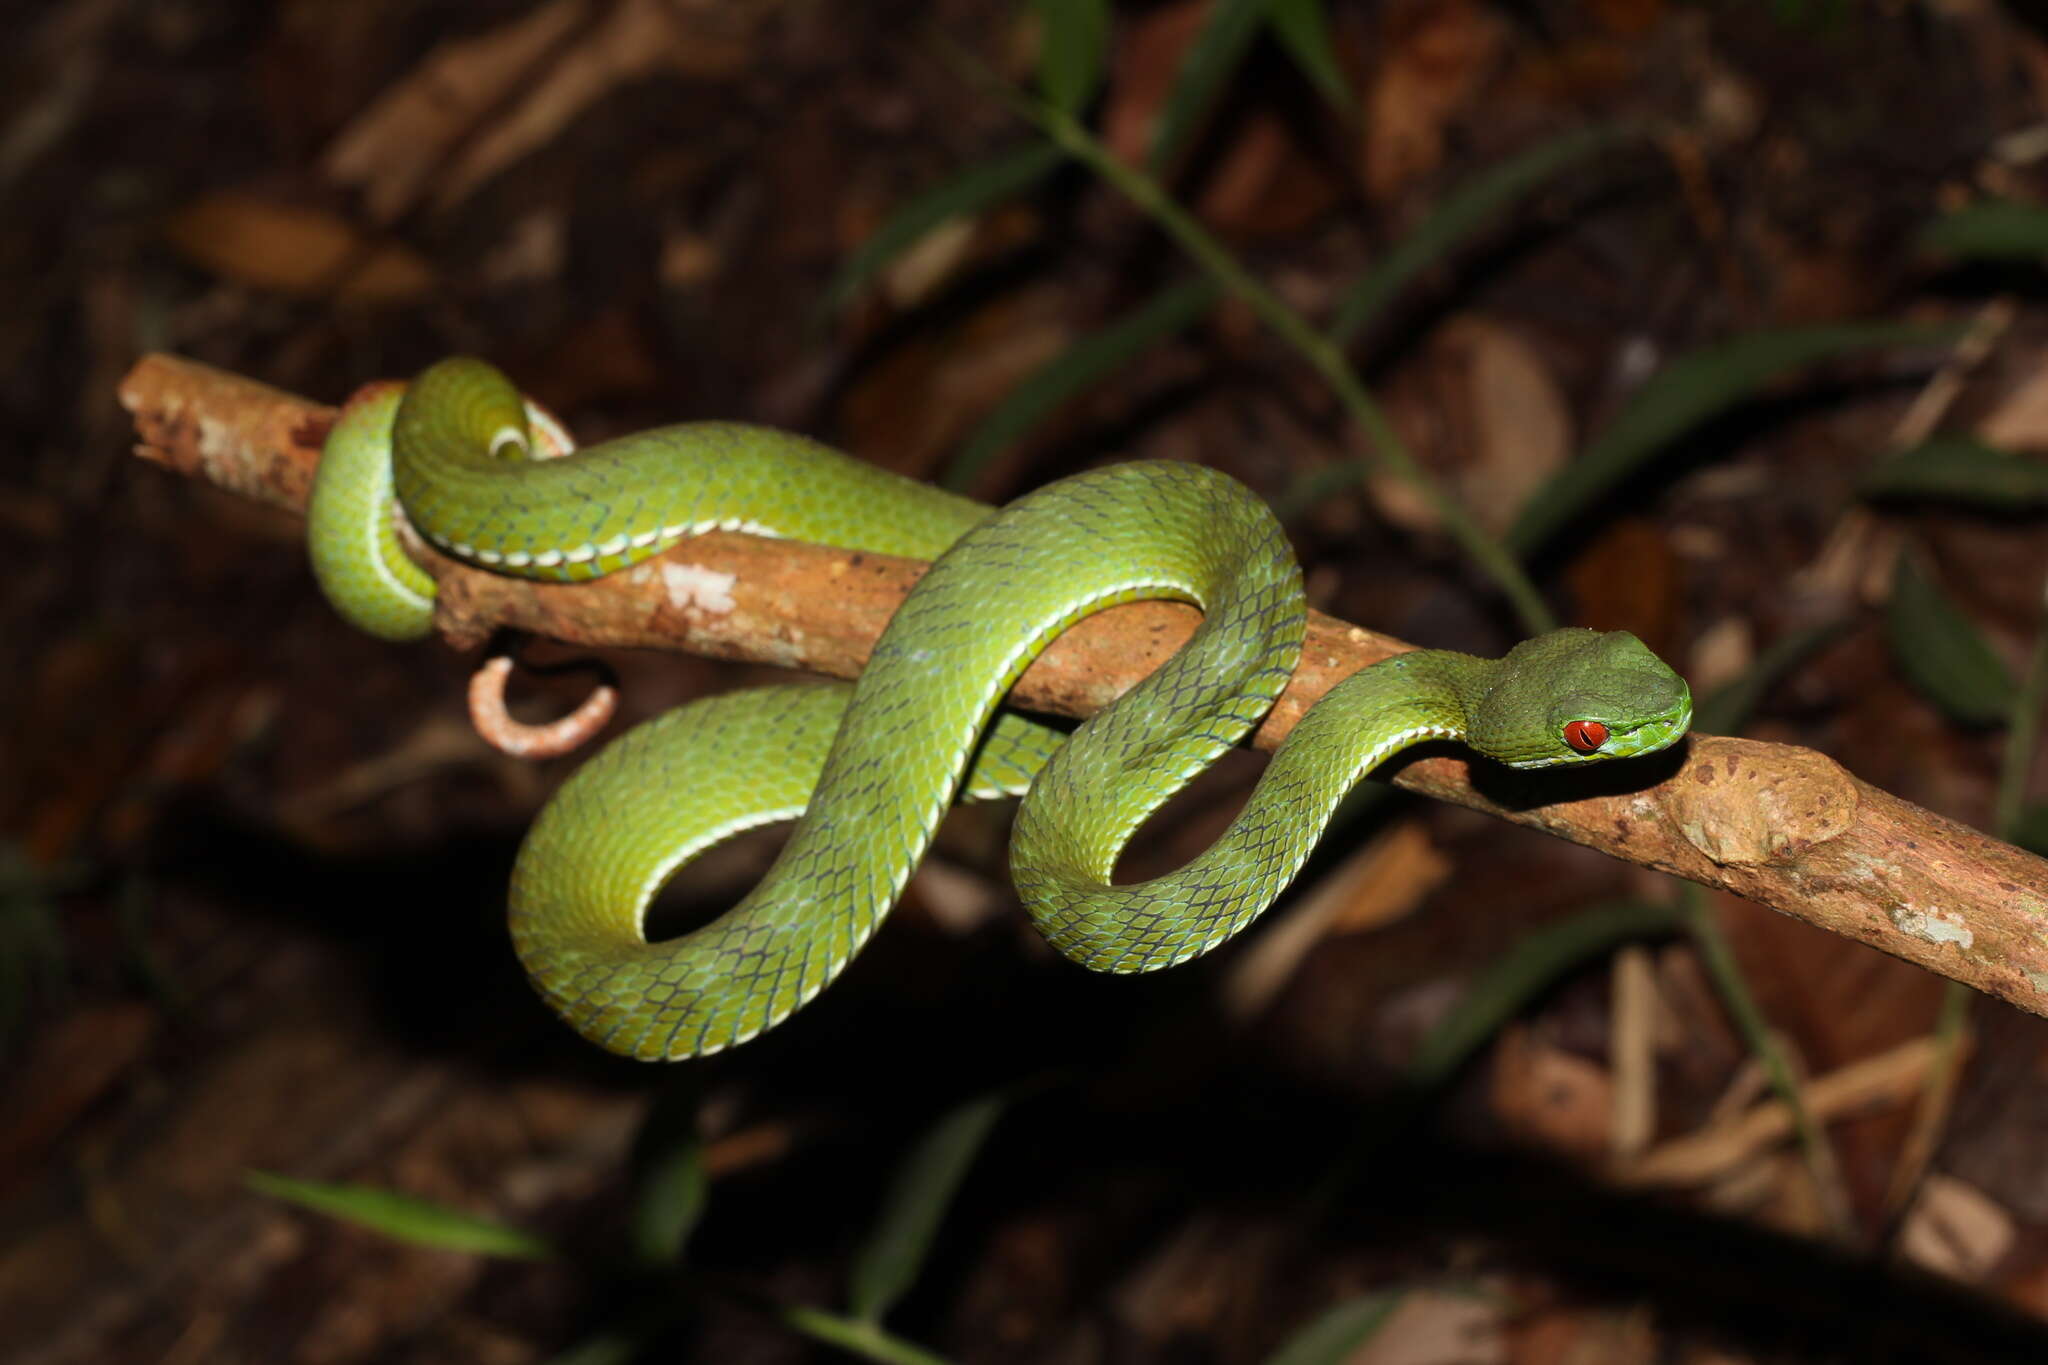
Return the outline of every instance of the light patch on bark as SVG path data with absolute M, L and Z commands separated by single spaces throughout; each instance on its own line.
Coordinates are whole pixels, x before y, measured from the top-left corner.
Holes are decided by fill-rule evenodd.
M 735 606 L 731 591 L 736 581 L 736 575 L 691 565 L 663 563 L 660 568 L 664 588 L 671 604 L 679 609 L 697 608 L 708 613 L 722 615 L 730 613 Z

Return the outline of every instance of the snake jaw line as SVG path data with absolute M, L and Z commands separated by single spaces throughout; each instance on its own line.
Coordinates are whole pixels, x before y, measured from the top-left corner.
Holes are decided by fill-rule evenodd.
M 549 459 L 573 445 L 557 423 L 483 362 L 459 358 L 433 366 L 405 389 L 367 394 L 336 422 L 316 478 L 310 541 L 322 588 L 353 624 L 392 639 L 415 638 L 430 628 L 434 584 L 396 546 L 392 493 L 425 539 L 463 560 L 524 577 L 578 582 L 616 571 L 703 530 L 733 530 L 936 561 L 890 621 L 858 685 L 795 684 L 706 698 L 628 731 L 562 784 L 527 835 L 512 874 L 511 931 L 522 962 L 547 1003 L 590 1041 L 632 1057 L 678 1059 L 723 1051 L 780 1024 L 839 975 L 899 898 L 952 800 L 1022 793 L 1011 852 L 1017 892 L 1045 936 L 1074 961 L 1122 974 L 1159 969 L 1207 953 L 1248 925 L 1297 875 L 1339 799 L 1370 770 L 1421 739 L 1453 738 L 1514 767 L 1604 760 L 1673 743 L 1692 714 L 1685 683 L 1630 636 L 1565 630 L 1524 642 L 1498 661 L 1433 650 L 1404 653 L 1346 678 L 1301 717 L 1225 836 L 1180 870 L 1134 887 L 1109 884 L 1123 846 L 1173 793 L 1246 735 L 1286 685 L 1300 656 L 1307 614 L 1299 567 L 1271 510 L 1231 478 L 1198 465 L 1154 461 L 1098 468 L 1040 489 L 999 512 L 876 469 L 795 435 L 719 422 L 656 430 Z M 1078 619 L 1106 606 L 1147 597 L 1194 601 L 1204 616 L 1189 644 L 1069 736 L 996 711 L 1003 695 L 1045 644 Z M 670 941 L 646 942 L 646 916 L 661 887 L 696 854 L 747 829 L 794 817 L 797 825 L 766 878 L 727 913 Z M 1559 728 L 1575 719 L 1607 729 L 1595 753 L 1571 751 Z

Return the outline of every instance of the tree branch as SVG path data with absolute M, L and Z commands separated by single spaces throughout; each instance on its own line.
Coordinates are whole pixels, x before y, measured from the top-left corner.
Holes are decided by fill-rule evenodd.
M 1677 755 L 1557 772 L 1518 775 L 1453 756 L 1417 756 L 1399 765 L 1398 784 L 1754 900 L 2043 1014 L 2048 1006 L 2048 863 L 1862 782 L 1826 756 L 1804 748 L 1695 734 Z M 584 585 L 537 584 L 472 570 L 415 544 L 416 555 L 440 583 L 438 624 L 451 645 L 473 646 L 504 625 L 587 645 L 664 648 L 851 677 L 924 566 L 917 562 L 734 534 L 694 537 L 642 566 Z M 282 508 L 301 512 L 333 410 L 173 356 L 146 356 L 125 379 L 119 397 L 135 418 L 142 457 Z M 1109 609 L 1067 632 L 1028 670 L 1012 696 L 1019 707 L 1077 717 L 1093 713 L 1170 655 L 1191 633 L 1197 613 L 1181 604 L 1146 603 Z M 1258 748 L 1274 748 L 1309 705 L 1348 673 L 1408 647 L 1400 641 L 1315 613 L 1297 675 L 1254 739 Z

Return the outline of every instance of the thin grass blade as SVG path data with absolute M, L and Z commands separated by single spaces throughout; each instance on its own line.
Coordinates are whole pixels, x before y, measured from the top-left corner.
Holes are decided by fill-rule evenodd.
M 1887 608 L 1887 633 L 1895 660 L 1912 685 L 1952 720 L 1963 725 L 1990 727 L 2006 720 L 2016 685 L 2008 669 L 1976 628 L 1911 554 L 1900 555 Z
M 1330 33 L 1325 6 L 1321 0 L 1269 0 L 1267 14 L 1275 35 L 1305 76 L 1339 115 L 1349 114 L 1354 106 L 1353 96 L 1340 65 Z
M 304 1181 L 260 1170 L 246 1171 L 245 1182 L 256 1192 L 375 1231 L 394 1240 L 466 1253 L 527 1260 L 551 1259 L 558 1253 L 548 1242 L 522 1230 L 389 1190 L 369 1186 Z
M 1041 92 L 1049 104 L 1071 114 L 1079 112 L 1091 100 L 1099 87 L 1105 65 L 1110 28 L 1110 14 L 1107 0 L 1033 0 L 1043 28 L 1037 78 Z
M 621 1328 L 607 1329 L 550 1358 L 545 1365 L 630 1365 L 645 1358 L 643 1354 L 661 1325 L 652 1323 Z
M 17 841 L 0 839 L 0 1053 L 15 1041 L 15 1032 L 35 998 L 61 993 L 66 975 L 67 955 L 57 897 L 87 881 L 84 868 L 74 865 L 44 867 Z
M 919 1141 L 899 1167 L 875 1225 L 855 1257 L 850 1276 L 849 1304 L 852 1318 L 875 1325 L 912 1285 L 921 1271 L 943 1217 L 973 1161 L 1010 1097 L 998 1094 L 973 1101 L 948 1113 Z
M 1473 981 L 1454 1009 L 1428 1034 L 1406 1071 L 1411 1085 L 1431 1088 L 1449 1079 L 1486 1041 L 1571 971 L 1625 943 L 1676 934 L 1685 922 L 1677 907 L 1647 902 L 1621 901 L 1601 904 L 1526 936 L 1488 966 Z
M 1965 435 L 1939 435 L 1874 467 L 1859 484 L 1859 493 L 1874 499 L 1928 500 L 1999 511 L 2019 511 L 2048 506 L 2048 462 L 2002 450 Z
M 673 1080 L 650 1108 L 636 1139 L 633 1155 L 633 1192 L 630 1233 L 635 1253 L 644 1265 L 672 1266 L 680 1263 L 689 1237 L 701 1217 L 706 1202 L 708 1182 L 698 1124 L 698 1088 L 693 1079 Z
M 1405 1296 L 1398 1290 L 1363 1294 L 1332 1307 L 1296 1334 L 1267 1359 L 1265 1365 L 1341 1365 L 1384 1327 Z
M 2023 263 L 2048 260 L 2048 208 L 2001 199 L 1983 199 L 1935 220 L 1921 232 L 1921 247 L 1959 260 Z
M 1755 333 L 1692 351 L 1671 363 L 1645 383 L 1602 434 L 1580 456 L 1534 494 L 1507 535 L 1509 546 L 1522 556 L 1531 553 L 1611 490 L 1671 449 L 1679 437 L 1750 398 L 1771 381 L 1798 368 L 1854 351 L 1909 345 L 1936 345 L 1955 340 L 1957 328 L 1910 324 L 1881 323 L 1840 325 Z
M 1700 700 L 1695 707 L 1693 728 L 1700 733 L 1731 735 L 1739 734 L 1765 692 L 1849 628 L 1850 621 L 1837 620 L 1784 636 L 1759 653 L 1748 670 Z
M 1414 278 L 1467 243 L 1517 201 L 1573 165 L 1637 136 L 1636 130 L 1622 125 L 1578 129 L 1551 139 L 1473 177 L 1451 193 L 1374 268 L 1366 273 L 1343 297 L 1329 335 L 1339 345 L 1348 344 Z
M 877 1365 L 951 1365 L 946 1359 L 891 1334 L 872 1321 L 843 1317 L 801 1305 L 790 1305 L 779 1309 L 779 1315 L 786 1326 L 803 1335 L 838 1348 Z
M 1475 976 L 1457 1005 L 1426 1035 L 1406 1069 L 1404 1090 L 1368 1109 L 1346 1150 L 1320 1181 L 1312 1203 L 1326 1208 L 1343 1199 L 1374 1172 L 1374 1163 L 1394 1138 L 1405 1130 L 1483 1045 L 1569 973 L 1627 943 L 1672 936 L 1683 931 L 1688 921 L 1678 905 L 1635 901 L 1601 903 L 1523 937 Z
M 1220 292 L 1212 281 L 1203 276 L 1169 287 L 1132 313 L 1063 352 L 1017 385 L 970 435 L 942 475 L 941 485 L 958 492 L 968 489 L 990 462 L 1047 414 L 1156 344 L 1180 331 L 1209 310 Z
M 2011 698 L 2005 724 L 2005 733 L 1994 810 L 1994 834 L 2016 843 L 2014 832 L 2023 823 L 2030 775 L 2039 742 L 2044 710 L 2048 710 L 2048 589 L 2044 591 L 2032 645 Z
M 1266 14 L 1270 0 L 1215 0 L 1203 29 L 1184 56 L 1173 87 L 1159 113 L 1145 165 L 1155 174 L 1161 173 L 1182 152 L 1212 108 L 1217 96 L 1237 69 Z
M 2048 857 L 2048 803 L 2029 803 L 2022 810 L 2018 818 L 2014 821 L 2009 837 L 2010 842 L 2040 856 Z
M 551 1357 L 546 1365 L 629 1365 L 639 1357 L 646 1344 L 645 1340 L 627 1333 L 608 1331 L 582 1342 L 566 1351 Z
M 827 314 L 845 308 L 873 276 L 935 228 L 952 218 L 972 215 L 1019 194 L 1047 176 L 1061 163 L 1065 154 L 1049 143 L 1037 142 L 967 171 L 916 197 L 896 211 L 841 267 L 827 289 L 820 309 Z

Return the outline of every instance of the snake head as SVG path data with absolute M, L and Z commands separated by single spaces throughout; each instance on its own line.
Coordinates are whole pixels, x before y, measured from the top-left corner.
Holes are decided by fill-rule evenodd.
M 1515 769 L 1538 768 L 1648 754 L 1669 746 L 1687 731 L 1693 709 L 1687 683 L 1630 633 L 1567 628 L 1525 641 L 1498 662 L 1489 685 L 1473 707 L 1467 741 L 1473 748 Z

